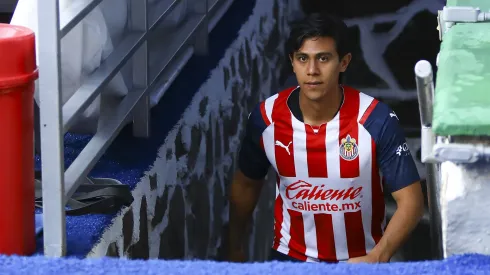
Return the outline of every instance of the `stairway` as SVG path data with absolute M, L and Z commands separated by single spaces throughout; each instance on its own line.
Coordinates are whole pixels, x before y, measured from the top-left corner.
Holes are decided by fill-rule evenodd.
M 202 1 L 189 0 L 185 1 L 154 0 L 149 2 L 149 11 L 150 28 L 155 31 L 149 34 L 148 39 L 152 40 L 155 35 L 161 37 L 154 41 L 149 41 L 148 50 L 150 55 L 148 77 L 153 80 L 148 96 L 152 103 L 150 127 L 151 133 L 148 138 L 135 137 L 134 126 L 128 119 L 122 119 L 117 126 L 114 122 L 113 114 L 106 114 L 107 124 L 95 134 L 74 133 L 69 129 L 74 123 L 73 119 L 84 108 L 73 104 L 77 102 L 86 107 L 87 103 L 71 99 L 75 98 L 87 100 L 88 104 L 95 97 L 84 98 L 89 92 L 95 94 L 99 88 L 94 86 L 94 82 L 102 85 L 108 81 L 116 71 L 121 70 L 126 79 L 131 79 L 131 75 L 124 75 L 124 63 L 130 59 L 123 55 L 135 53 L 134 49 L 142 45 L 141 39 L 146 38 L 137 32 L 130 33 L 116 44 L 114 50 L 100 68 L 95 70 L 77 92 L 63 107 L 65 129 L 63 154 L 65 162 L 65 181 L 71 183 L 72 190 L 74 185 L 83 182 L 83 177 L 77 178 L 86 171 L 92 177 L 110 178 L 130 186 L 133 191 L 153 164 L 159 153 L 159 147 L 164 143 L 168 133 L 173 128 L 199 88 L 207 78 L 209 73 L 222 58 L 225 51 L 236 37 L 241 26 L 252 12 L 255 1 L 209 0 L 207 8 L 207 16 L 194 12 L 182 19 L 176 19 L 175 12 L 179 12 L 179 3 L 188 3 L 189 10 L 194 10 L 193 3 L 202 6 Z M 95 245 L 100 243 L 103 236 L 117 234 L 125 240 L 124 247 L 116 248 L 118 256 L 134 258 L 148 258 L 149 248 L 148 240 L 142 243 L 141 235 L 132 240 L 133 224 L 144 224 L 146 213 L 137 216 L 138 220 L 131 221 L 127 220 L 134 208 L 142 211 L 146 199 L 138 198 L 132 207 L 123 209 L 119 212 L 111 215 L 99 214 L 66 217 L 66 255 L 84 259 L 92 250 L 91 257 L 114 256 L 114 244 L 110 244 L 106 251 L 92 251 Z M 44 224 L 44 232 L 37 239 L 38 254 L 47 253 L 44 248 L 50 246 L 43 242 L 62 237 L 53 231 L 52 225 L 60 221 L 53 221 Z M 97 0 L 85 0 L 79 3 L 78 10 L 84 14 L 102 2 Z M 122 218 L 129 231 L 113 233 L 114 231 L 107 233 L 107 229 Z M 62 31 L 67 32 L 74 27 L 70 20 L 83 20 L 75 15 L 67 21 L 66 15 L 62 21 Z M 50 166 L 43 174 L 57 168 L 57 162 L 47 161 Z M 126 117 L 130 112 L 131 103 L 124 105 L 124 100 L 122 104 Z M 41 158 L 37 155 L 36 164 L 38 172 L 41 168 Z M 165 27 L 174 20 L 179 22 L 173 27 L 179 30 Z M 145 226 L 134 230 L 138 232 L 149 231 Z M 43 178 L 44 183 L 53 184 L 52 180 Z M 175 35 L 171 38 L 161 40 L 170 35 L 171 30 Z M 132 113 L 141 114 L 144 110 L 139 109 Z M 205 44 L 209 33 L 209 49 Z M 136 99 L 130 92 L 126 98 Z M 220 23 L 223 16 L 227 18 L 225 23 Z M 49 138 L 41 138 L 47 142 L 53 139 Z M 46 109 L 41 105 L 41 112 Z M 38 209 L 37 213 L 43 213 Z

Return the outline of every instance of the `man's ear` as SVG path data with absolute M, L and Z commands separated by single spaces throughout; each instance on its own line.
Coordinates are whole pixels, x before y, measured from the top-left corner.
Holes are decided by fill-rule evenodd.
M 345 72 L 347 68 L 350 63 L 352 58 L 352 54 L 351 53 L 347 53 L 340 61 L 340 72 Z

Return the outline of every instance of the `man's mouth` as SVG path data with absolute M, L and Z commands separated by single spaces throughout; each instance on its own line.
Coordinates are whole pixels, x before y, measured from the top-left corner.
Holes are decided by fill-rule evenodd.
M 322 82 L 316 81 L 313 81 L 309 82 L 305 82 L 306 86 L 307 85 L 313 86 L 322 84 Z

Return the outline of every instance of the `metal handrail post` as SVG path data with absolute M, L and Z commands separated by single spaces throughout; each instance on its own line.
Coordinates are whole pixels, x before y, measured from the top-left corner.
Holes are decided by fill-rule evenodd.
M 139 89 L 147 89 L 149 81 L 149 60 L 148 43 L 146 40 L 136 52 L 132 58 L 132 67 L 133 77 L 132 82 L 133 86 L 132 90 Z M 133 135 L 136 137 L 148 138 L 150 135 L 150 98 L 148 93 L 145 94 L 135 108 L 133 112 Z M 130 0 L 130 19 L 129 17 L 130 28 L 134 31 L 149 32 L 149 25 L 148 0 Z
M 39 78 L 40 122 L 41 142 L 42 182 L 44 242 L 44 255 L 51 257 L 63 257 L 66 253 L 66 229 L 64 203 L 64 134 L 62 120 L 61 81 L 60 34 L 59 0 L 38 0 L 38 36 Z
M 194 50 L 196 55 L 207 55 L 209 51 L 208 45 L 209 43 L 209 19 L 208 14 L 209 0 L 196 0 L 198 1 L 193 1 L 194 9 L 196 13 L 204 15 L 204 21 L 200 28 L 197 32 L 195 39 Z
M 434 94 L 433 72 L 431 64 L 427 61 L 423 60 L 418 62 L 415 66 L 416 83 L 418 96 L 421 125 L 421 139 L 422 161 L 426 166 L 426 184 L 428 196 L 429 209 L 430 215 L 431 244 L 433 259 L 440 259 L 443 257 L 442 248 L 442 226 L 440 200 L 440 181 L 438 168 L 439 164 L 433 162 L 427 161 L 431 154 L 433 146 L 435 142 L 435 136 L 432 131 L 433 106 Z

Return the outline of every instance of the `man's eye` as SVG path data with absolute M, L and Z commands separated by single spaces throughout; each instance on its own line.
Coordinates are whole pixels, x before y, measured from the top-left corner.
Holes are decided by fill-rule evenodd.
M 328 57 L 324 56 L 323 56 L 318 59 L 323 62 L 324 62 L 328 61 Z
M 304 62 L 308 59 L 307 58 L 303 56 L 299 56 L 301 57 L 298 57 L 298 59 L 300 62 Z

